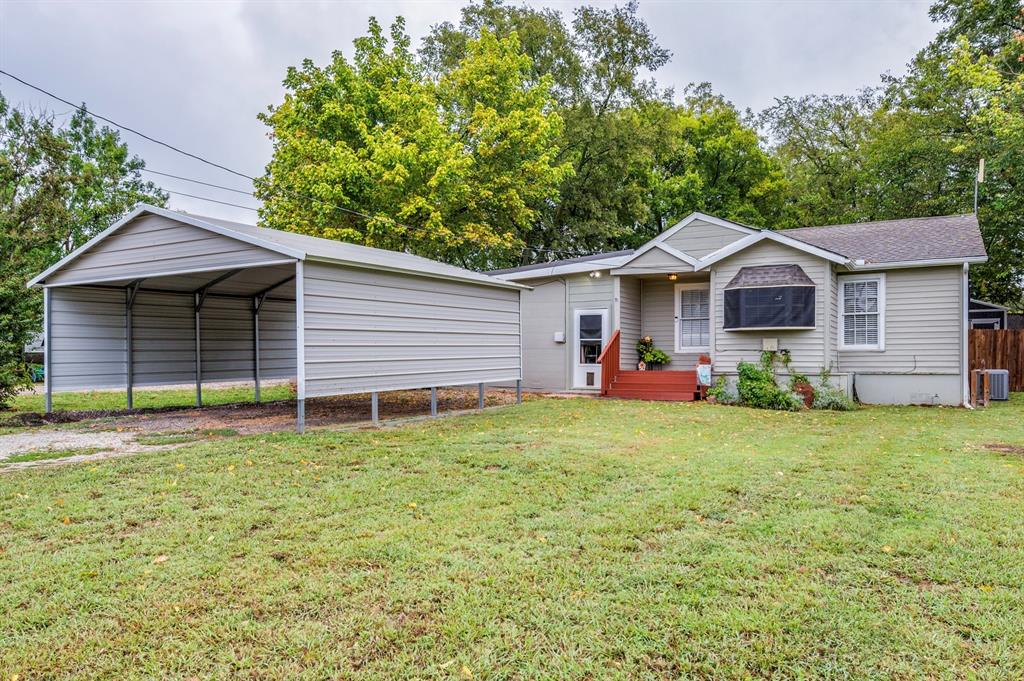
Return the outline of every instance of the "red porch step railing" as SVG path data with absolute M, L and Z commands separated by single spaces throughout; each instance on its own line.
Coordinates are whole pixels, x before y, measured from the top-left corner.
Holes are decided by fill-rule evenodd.
M 601 396 L 634 399 L 680 401 L 692 401 L 701 398 L 701 390 L 698 385 L 696 371 L 638 371 L 632 370 L 622 371 L 620 365 L 620 330 L 615 331 L 597 359 L 601 366 Z
M 598 358 L 598 362 L 601 366 L 601 396 L 608 396 L 612 384 L 620 369 L 620 330 L 616 329 L 609 341 L 605 346 Z

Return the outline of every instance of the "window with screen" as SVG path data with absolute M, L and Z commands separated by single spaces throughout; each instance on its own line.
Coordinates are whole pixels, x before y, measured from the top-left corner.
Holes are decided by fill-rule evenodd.
M 736 288 L 725 291 L 724 312 L 724 328 L 728 330 L 785 328 L 798 329 L 815 328 L 815 286 L 772 286 L 768 287 Z
M 774 264 L 741 267 L 725 287 L 723 306 L 723 329 L 728 330 L 789 329 L 814 329 L 816 320 L 816 287 L 814 282 L 798 264 Z
M 847 349 L 881 349 L 883 344 L 884 328 L 884 279 L 880 276 L 859 278 L 840 278 L 840 315 L 841 319 L 840 338 L 840 347 Z
M 708 284 L 683 284 L 677 286 L 677 351 L 708 350 L 710 342 L 710 290 Z

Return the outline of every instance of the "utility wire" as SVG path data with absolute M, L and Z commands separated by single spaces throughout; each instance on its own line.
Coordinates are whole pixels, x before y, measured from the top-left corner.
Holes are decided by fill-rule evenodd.
M 167 193 L 187 197 L 233 207 L 249 210 L 257 213 L 259 209 L 248 206 L 219 200 L 178 191 L 165 189 L 161 190 Z
M 254 194 L 250 192 L 212 183 L 207 182 L 187 177 L 164 172 L 151 169 L 144 166 L 141 170 L 148 173 L 192 183 L 244 195 L 255 198 Z
M 95 119 L 100 120 L 170 150 L 210 166 L 251 181 L 256 184 L 259 180 L 255 177 L 220 164 L 153 137 L 133 128 L 91 111 L 83 105 L 79 105 L 52 92 L 25 80 L 1 68 L 0 73 L 32 89 L 67 105 Z M 415 232 L 426 228 L 409 226 L 387 216 L 372 216 L 363 212 L 341 206 L 313 197 L 278 189 L 292 196 L 322 204 L 339 211 L 369 220 L 384 219 L 404 229 Z M 192 179 L 153 171 L 149 171 L 156 174 L 205 185 L 220 189 L 254 196 L 254 194 Z M 164 190 L 170 193 L 249 210 L 258 210 L 250 207 L 169 190 Z M 589 255 L 544 248 L 525 247 L 523 251 L 528 250 L 581 257 Z

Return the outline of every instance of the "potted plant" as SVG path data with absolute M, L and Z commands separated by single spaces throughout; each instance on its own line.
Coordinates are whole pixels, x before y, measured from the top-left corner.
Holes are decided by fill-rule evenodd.
M 659 370 L 663 365 L 668 364 L 671 360 L 668 354 L 655 346 L 652 336 L 643 336 L 637 343 L 636 348 L 638 355 L 638 368 L 641 370 Z
M 813 405 L 815 392 L 813 387 L 808 378 L 804 375 L 800 373 L 791 373 L 790 382 L 790 386 L 791 390 L 802 398 L 806 408 L 810 409 Z

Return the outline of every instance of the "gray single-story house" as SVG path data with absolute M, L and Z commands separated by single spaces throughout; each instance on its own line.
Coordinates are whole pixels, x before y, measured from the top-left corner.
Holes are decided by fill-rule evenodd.
M 790 351 L 793 370 L 814 378 L 829 368 L 833 381 L 867 403 L 960 405 L 967 400 L 968 267 L 988 259 L 975 215 L 894 220 L 781 230 L 763 230 L 695 212 L 639 248 L 491 272 L 506 281 L 528 284 L 532 290 L 522 292 L 524 385 L 533 389 L 599 391 L 606 395 L 693 400 L 697 389 L 694 368 L 701 355 L 709 355 L 715 373 L 734 379 L 739 361 L 756 361 L 764 349 Z M 666 372 L 637 372 L 636 342 L 645 335 L 672 357 Z
M 140 205 L 131 213 L 28 283 L 44 289 L 46 389 L 48 411 L 55 391 L 125 387 L 130 408 L 133 387 L 195 382 L 197 404 L 201 404 L 203 383 L 254 380 L 258 402 L 261 378 L 293 379 L 297 383 L 298 423 L 302 430 L 306 397 L 372 392 L 375 407 L 377 391 L 475 385 L 518 382 L 521 378 L 520 301 L 523 285 L 411 255 Z

